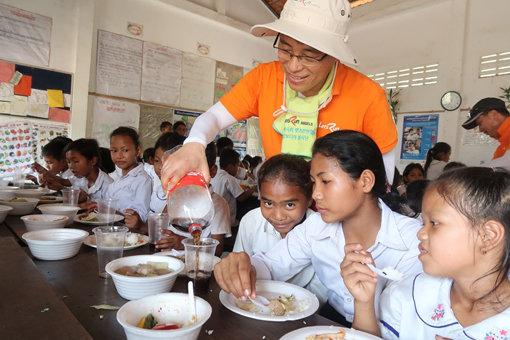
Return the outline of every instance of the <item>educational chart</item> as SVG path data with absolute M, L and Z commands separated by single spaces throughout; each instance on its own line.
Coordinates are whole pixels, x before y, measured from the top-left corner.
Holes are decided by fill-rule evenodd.
M 0 61 L 0 114 L 6 114 L 18 116 L 26 116 L 50 120 L 65 123 L 70 123 L 71 90 L 72 78 L 71 74 L 21 65 L 4 61 Z
M 97 139 L 99 146 L 109 148 L 109 134 L 115 129 L 120 126 L 127 126 L 132 127 L 138 130 L 140 113 L 140 105 L 128 102 L 98 97 L 94 98 L 93 119 L 93 123 L 91 137 Z
M 149 42 L 143 42 L 143 49 L 142 79 L 141 88 L 141 99 L 144 101 L 174 105 L 178 105 L 181 83 L 181 76 L 182 52 L 172 48 Z
M 214 103 L 216 103 L 225 93 L 229 92 L 232 87 L 242 78 L 244 71 L 242 67 L 241 67 L 226 63 L 217 61 L 216 64 L 215 80 L 214 89 Z
M 0 47 L 0 58 L 28 64 L 45 66 L 49 65 L 52 22 L 51 18 L 6 5 L 0 3 Z
M 243 120 L 243 121 L 235 123 L 229 127 L 225 131 L 225 136 L 231 139 L 234 145 L 234 149 L 240 153 L 243 158 L 246 154 L 247 150 L 247 120 Z
M 418 160 L 424 160 L 428 151 L 431 148 L 437 143 L 437 136 L 439 115 L 435 114 L 436 115 L 427 115 L 405 116 L 403 124 L 403 133 L 401 155 L 401 159 Z
M 141 98 L 142 58 L 142 48 L 143 42 L 140 40 L 101 30 L 98 30 L 97 51 L 96 82 L 96 92 L 107 95 L 122 97 L 138 100 Z
M 182 74 L 181 90 L 180 97 L 180 106 L 184 108 L 191 108 L 201 110 L 207 110 L 213 103 L 214 74 L 215 72 L 215 61 L 206 57 L 202 57 L 189 53 L 183 53 Z
M 48 142 L 56 137 L 62 136 L 69 137 L 69 131 L 67 125 L 61 125 L 41 123 L 33 123 L 32 126 L 32 142 L 33 160 L 43 165 L 44 165 L 44 161 L 42 155 L 42 147 L 48 143 Z
M 0 124 L 0 175 L 14 173 L 15 169 L 21 167 L 25 172 L 33 161 L 32 154 L 32 135 L 31 126 L 29 123 L 16 122 L 10 123 Z

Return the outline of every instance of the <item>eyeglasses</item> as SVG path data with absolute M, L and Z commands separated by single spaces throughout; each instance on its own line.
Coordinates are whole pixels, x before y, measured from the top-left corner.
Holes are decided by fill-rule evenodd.
M 324 54 L 321 58 L 316 58 L 308 56 L 300 55 L 296 55 L 287 50 L 281 48 L 277 46 L 278 39 L 281 34 L 278 34 L 273 44 L 273 48 L 277 49 L 278 56 L 281 61 L 285 62 L 290 61 L 294 56 L 300 63 L 300 64 L 306 67 L 311 67 L 318 66 L 321 61 L 328 55 Z

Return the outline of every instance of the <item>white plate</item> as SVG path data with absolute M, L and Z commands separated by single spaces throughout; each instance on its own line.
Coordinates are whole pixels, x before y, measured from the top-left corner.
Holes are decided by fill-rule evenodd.
M 180 251 L 173 249 L 174 250 L 154 253 L 153 255 L 160 256 L 168 256 L 172 257 L 177 258 L 182 261 L 180 257 L 185 255 L 184 254 L 184 250 Z M 221 259 L 220 257 L 214 256 L 213 263 L 213 267 L 222 260 Z M 179 274 L 179 276 L 183 276 L 186 275 L 186 267 L 184 267 Z
M 316 296 L 308 290 L 293 284 L 285 282 L 264 280 L 258 280 L 256 283 L 256 289 L 257 293 L 269 299 L 278 298 L 279 295 L 283 295 L 287 296 L 294 295 L 295 299 L 294 303 L 298 306 L 295 311 L 289 312 L 282 316 L 275 316 L 270 314 L 253 311 L 247 311 L 238 307 L 236 303 L 237 298 L 234 295 L 225 293 L 222 289 L 219 296 L 221 303 L 227 308 L 234 312 L 247 317 L 260 320 L 271 321 L 279 321 L 298 320 L 314 314 L 319 306 L 319 302 Z
M 58 203 L 59 203 L 63 202 L 63 198 L 58 196 L 43 196 L 39 199 L 39 203 L 38 204 Z M 41 199 L 43 197 L 51 197 L 52 199 L 47 200 Z
M 74 221 L 80 223 L 88 225 L 98 226 L 101 225 L 105 225 L 107 222 L 103 220 L 97 221 L 85 221 L 78 218 L 82 215 L 80 214 L 81 215 L 77 215 L 74 217 Z M 114 222 L 113 223 L 121 221 L 124 219 L 124 216 L 116 214 L 113 219 L 110 223 Z
M 141 239 L 143 242 L 141 243 L 129 246 L 124 245 L 124 250 L 128 250 L 137 248 L 144 245 L 148 243 L 149 239 L 149 237 L 145 235 L 135 233 L 133 234 L 137 235 L 139 240 Z M 83 242 L 86 245 L 95 248 L 97 248 L 96 244 L 95 235 L 93 234 L 86 237 Z
M 305 340 L 307 336 L 310 336 L 318 334 L 322 334 L 335 333 L 342 329 L 346 332 L 345 340 L 375 340 L 380 338 L 367 333 L 355 330 L 342 327 L 332 326 L 309 326 L 311 327 L 306 327 L 295 330 L 284 335 L 280 340 Z

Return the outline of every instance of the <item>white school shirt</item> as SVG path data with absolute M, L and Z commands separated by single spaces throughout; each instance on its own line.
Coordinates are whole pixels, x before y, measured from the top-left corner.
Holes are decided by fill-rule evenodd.
M 437 179 L 442 173 L 444 170 L 444 168 L 447 164 L 447 162 L 436 160 L 432 160 L 426 173 L 426 179 L 433 180 Z
M 345 241 L 341 222 L 331 223 L 325 223 L 319 213 L 313 213 L 301 224 L 297 226 L 282 240 L 274 247 L 264 254 L 260 253 L 253 256 L 251 262 L 256 269 L 257 279 L 270 279 L 280 281 L 286 281 L 311 263 L 320 280 L 328 290 L 328 303 L 337 311 L 345 317 L 347 321 L 352 322 L 354 315 L 354 299 L 344 284 L 340 274 L 340 264 L 343 260 L 345 255 L 344 251 Z M 421 226 L 416 220 L 394 212 L 379 199 L 379 206 L 381 210 L 381 225 L 374 244 L 367 251 L 371 253 L 377 268 L 383 268 L 390 266 L 409 276 L 422 272 L 422 266 L 418 258 L 418 240 L 416 235 Z M 377 284 L 374 305 L 378 305 L 379 296 L 388 283 L 386 279 L 379 277 Z
M 212 219 L 209 224 L 209 227 L 205 228 L 202 232 L 201 237 L 210 237 L 210 235 L 219 235 L 223 234 L 225 238 L 231 237 L 231 231 L 230 214 L 229 207 L 227 203 L 224 198 L 217 194 L 213 192 L 211 186 L 209 186 L 209 190 L 213 204 L 214 214 Z M 186 232 L 181 231 L 170 225 L 168 229 L 177 234 L 185 237 L 192 238 L 191 234 Z
M 151 214 L 152 213 L 161 213 L 164 209 L 166 205 L 167 201 L 167 196 L 162 187 L 160 183 L 160 185 L 153 189 L 150 201 L 150 205 L 149 205 Z
M 154 169 L 154 166 L 148 163 L 143 163 L 144 165 L 144 169 L 149 176 L 151 177 L 152 183 L 152 187 L 153 193 L 157 187 L 160 186 L 161 186 L 161 182 L 159 178 Z
M 245 214 L 241 220 L 233 249 L 233 252 L 245 252 L 250 256 L 259 253 L 263 253 L 271 249 L 282 239 L 281 235 L 263 216 L 260 208 L 256 208 Z M 291 283 L 298 285 L 307 289 L 314 293 L 323 304 L 327 299 L 327 290 L 318 278 L 312 265 L 310 264 L 288 281 Z M 309 208 L 305 216 L 308 216 L 314 212 Z
M 98 169 L 98 176 L 96 180 L 92 186 L 88 188 L 88 180 L 84 177 L 79 178 L 75 177 L 76 181 L 72 181 L 72 187 L 75 189 L 79 189 L 84 191 L 90 196 L 92 200 L 102 199 L 107 197 L 107 193 L 108 187 L 113 181 L 113 180 L 110 176 L 100 169 Z
M 244 192 L 236 178 L 223 169 L 219 169 L 215 177 L 210 180 L 213 191 L 224 198 L 228 204 L 230 213 L 230 218 L 232 225 L 236 225 L 235 221 L 236 221 L 237 202 L 236 198 Z
M 383 339 L 401 339 L 424 340 L 434 339 L 436 334 L 447 338 L 459 340 L 464 339 L 490 340 L 503 339 L 510 340 L 510 308 L 478 323 L 463 328 L 457 320 L 451 308 L 450 293 L 453 280 L 448 278 L 436 277 L 422 273 L 415 276 L 408 277 L 402 281 L 391 284 L 381 295 L 380 314 L 380 327 Z
M 146 222 L 146 216 L 149 211 L 149 207 L 152 188 L 152 182 L 149 176 L 145 171 L 142 164 L 140 162 L 135 168 L 131 170 L 124 176 L 122 174 L 122 170 L 118 169 L 116 178 L 109 186 L 107 192 L 107 197 L 118 199 L 117 210 L 123 214 L 125 209 L 131 209 L 136 211 L 142 221 Z

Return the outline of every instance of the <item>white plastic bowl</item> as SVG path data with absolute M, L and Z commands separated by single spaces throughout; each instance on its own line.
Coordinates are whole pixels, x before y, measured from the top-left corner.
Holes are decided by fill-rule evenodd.
M 26 227 L 27 231 L 33 231 L 46 229 L 59 228 L 64 228 L 69 218 L 64 215 L 42 215 L 39 214 L 35 215 L 30 215 L 22 216 L 21 219 L 24 223 Z
M 48 229 L 28 232 L 22 235 L 22 238 L 26 241 L 33 256 L 41 260 L 60 260 L 69 258 L 74 256 L 78 253 L 84 238 L 88 235 L 87 231 L 76 229 L 69 229 L 59 228 L 57 229 Z
M 69 218 L 66 225 L 68 225 L 72 224 L 75 216 L 80 209 L 79 207 L 60 204 L 46 204 L 38 206 L 38 208 L 43 214 L 58 215 L 63 215 L 68 217 Z
M 180 260 L 173 258 L 164 256 L 144 255 L 133 256 L 125 257 L 114 260 L 108 263 L 105 268 L 106 272 L 111 275 L 116 288 L 119 295 L 125 299 L 132 300 L 155 294 L 169 292 L 172 288 L 179 273 L 183 269 L 184 265 Z M 167 262 L 169 268 L 172 272 L 164 275 L 148 277 L 137 277 L 127 276 L 115 273 L 116 270 L 123 266 L 134 266 L 148 262 Z
M 34 198 L 22 197 L 18 197 L 26 200 L 28 202 L 16 202 L 0 201 L 0 204 L 3 205 L 9 206 L 13 208 L 8 214 L 11 215 L 27 215 L 33 212 L 33 211 L 39 201 L 39 199 Z
M 16 191 L 16 195 L 20 197 L 25 197 L 38 198 L 38 199 L 45 194 L 49 194 L 50 190 L 45 188 L 29 189 L 23 188 L 25 189 L 20 189 Z
M 0 223 L 2 223 L 5 219 L 7 215 L 13 208 L 9 206 L 1 205 L 0 206 Z
M 197 322 L 188 326 L 189 314 L 189 302 L 187 294 L 179 293 L 162 293 L 126 303 L 117 311 L 117 320 L 123 327 L 128 340 L 159 339 L 173 339 L 192 340 L 198 338 L 202 326 L 210 317 L 212 313 L 212 309 L 209 303 L 200 297 L 195 297 L 196 307 Z M 151 330 L 136 327 L 140 319 L 149 313 L 151 313 L 160 323 L 177 324 L 183 327 L 173 330 Z
M 14 198 L 16 195 L 17 190 L 13 189 L 3 189 L 5 190 L 0 190 L 0 199 L 7 200 Z

